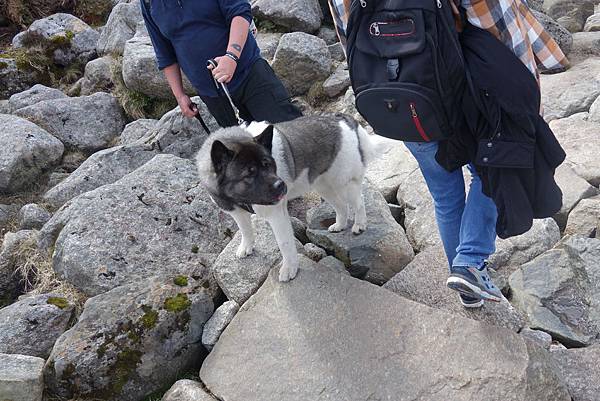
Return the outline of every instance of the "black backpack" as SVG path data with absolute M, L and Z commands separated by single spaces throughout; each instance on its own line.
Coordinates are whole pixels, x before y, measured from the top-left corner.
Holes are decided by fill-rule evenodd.
M 460 129 L 462 119 L 460 100 L 466 87 L 465 68 L 453 14 L 449 0 L 352 0 L 347 31 L 347 56 L 352 86 L 355 92 L 357 109 L 379 135 L 404 141 L 424 142 L 444 140 Z

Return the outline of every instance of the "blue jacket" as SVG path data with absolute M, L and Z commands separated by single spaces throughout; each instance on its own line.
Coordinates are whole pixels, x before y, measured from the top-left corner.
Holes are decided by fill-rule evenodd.
M 141 0 L 142 13 L 155 50 L 159 68 L 162 69 L 177 62 L 201 96 L 217 97 L 217 93 L 210 74 L 206 67 L 207 60 L 224 55 L 227 49 L 231 20 L 238 15 L 252 22 L 251 8 L 248 0 Z M 260 51 L 254 38 L 249 35 L 233 78 L 228 86 L 231 92 L 235 93 L 246 79 L 251 67 L 260 57 Z

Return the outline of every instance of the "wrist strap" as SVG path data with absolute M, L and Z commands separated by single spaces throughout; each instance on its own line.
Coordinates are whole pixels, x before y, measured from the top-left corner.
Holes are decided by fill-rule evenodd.
M 239 58 L 236 55 L 229 51 L 228 50 L 225 54 L 226 57 L 228 57 L 233 60 L 237 63 L 239 62 Z

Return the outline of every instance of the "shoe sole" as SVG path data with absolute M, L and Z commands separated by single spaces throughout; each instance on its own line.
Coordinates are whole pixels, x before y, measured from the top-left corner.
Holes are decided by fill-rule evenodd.
M 484 301 L 482 298 L 479 302 L 473 303 L 465 303 L 459 296 L 460 301 L 462 306 L 468 309 L 477 309 L 483 307 L 484 303 Z
M 498 303 L 502 301 L 502 299 L 496 296 L 482 290 L 478 287 L 472 284 L 465 280 L 458 277 L 450 277 L 447 281 L 447 286 L 451 289 L 461 293 L 468 296 L 480 298 L 485 301 L 489 301 Z

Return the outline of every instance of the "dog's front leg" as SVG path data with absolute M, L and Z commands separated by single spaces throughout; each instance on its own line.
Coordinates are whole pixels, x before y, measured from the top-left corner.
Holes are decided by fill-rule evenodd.
M 252 254 L 255 240 L 255 233 L 252 225 L 251 214 L 245 210 L 236 207 L 233 211 L 229 211 L 226 213 L 230 214 L 238 226 L 242 236 L 241 242 L 236 252 L 236 256 L 239 258 L 243 258 Z
M 298 270 L 298 257 L 293 230 L 287 207 L 287 201 L 283 201 L 276 206 L 266 206 L 254 207 L 257 214 L 265 218 L 271 227 L 275 236 L 283 258 L 282 265 L 279 276 L 279 281 L 284 282 L 290 281 L 296 277 Z

